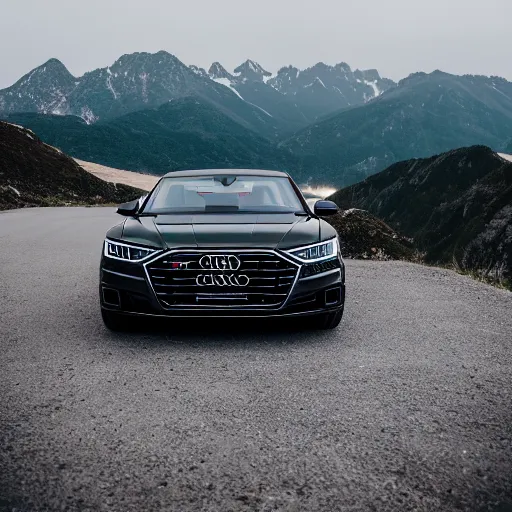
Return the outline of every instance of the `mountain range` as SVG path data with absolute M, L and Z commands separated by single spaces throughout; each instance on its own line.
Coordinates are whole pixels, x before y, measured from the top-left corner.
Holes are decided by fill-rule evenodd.
M 483 144 L 499 151 L 505 148 L 512 133 L 512 83 L 498 77 L 466 76 L 457 76 L 437 71 L 430 74 L 419 73 L 402 80 L 397 87 L 364 106 L 347 109 L 320 122 L 315 123 L 280 144 L 302 159 L 302 169 L 320 169 L 329 182 L 345 185 L 350 185 L 398 161 L 429 156 L 464 146 Z
M 414 239 L 415 246 L 424 253 L 426 262 L 452 265 L 512 288 L 512 164 L 484 145 L 458 149 L 425 159 L 415 159 L 394 164 L 387 169 L 357 184 L 340 190 L 330 197 L 343 209 L 358 208 L 369 211 L 405 235 Z
M 332 66 L 320 62 L 312 67 L 302 70 L 290 65 L 280 69 L 275 76 L 253 61 L 248 60 L 234 70 L 232 75 L 217 61 L 208 70 L 208 75 L 212 80 L 230 87 L 235 90 L 244 98 L 272 111 L 274 101 L 285 101 L 294 105 L 304 120 L 311 122 L 318 118 L 346 107 L 363 104 L 396 85 L 392 80 L 381 78 L 377 70 L 352 71 L 349 65 L 343 62 Z
M 189 96 L 196 96 L 208 101 L 242 124 L 270 137 L 293 131 L 306 125 L 318 117 L 350 105 L 361 104 L 395 84 L 391 81 L 380 78 L 376 70 L 352 72 L 347 64 L 332 66 L 320 64 L 303 71 L 291 67 L 281 69 L 275 78 L 250 59 L 236 68 L 233 75 L 229 73 L 218 63 L 213 63 L 208 74 L 204 69 L 186 65 L 173 55 L 161 50 L 157 54 L 139 53 L 123 56 L 110 66 L 85 73 L 82 77 L 74 77 L 59 60 L 53 59 L 29 72 L 10 87 L 0 91 L 0 113 L 31 112 L 46 114 L 79 116 L 89 124 L 109 120 L 134 111 L 157 107 L 171 100 Z
M 503 78 L 465 75 L 457 76 L 439 71 L 413 74 L 397 83 L 381 77 L 376 70 L 353 70 L 343 62 L 332 66 L 320 63 L 303 70 L 290 66 L 283 67 L 274 75 L 253 60 L 247 60 L 230 72 L 217 61 L 208 70 L 195 66 L 187 66 L 174 56 L 164 51 L 155 54 L 139 53 L 123 56 L 110 67 L 94 70 L 79 78 L 73 77 L 60 61 L 53 59 L 28 73 L 12 86 L 0 91 L 0 118 L 35 129 L 42 139 L 82 159 L 94 159 L 105 165 L 156 174 L 189 167 L 231 166 L 281 168 L 289 171 L 296 180 L 341 187 L 356 183 L 398 161 L 429 156 L 464 146 L 484 144 L 496 151 L 512 151 L 512 84 Z

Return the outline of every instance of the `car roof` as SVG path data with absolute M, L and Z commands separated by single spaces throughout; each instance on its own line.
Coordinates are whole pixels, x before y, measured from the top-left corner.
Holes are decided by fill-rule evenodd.
M 288 174 L 285 172 L 273 170 L 247 169 L 201 169 L 199 170 L 193 170 L 173 171 L 166 174 L 162 177 L 187 177 L 204 176 L 227 175 L 258 176 L 269 177 L 288 177 Z

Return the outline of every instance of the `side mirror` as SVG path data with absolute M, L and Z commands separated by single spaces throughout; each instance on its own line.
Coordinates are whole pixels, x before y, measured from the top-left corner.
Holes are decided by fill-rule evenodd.
M 314 211 L 315 215 L 322 217 L 334 215 L 338 212 L 338 206 L 334 202 L 326 200 L 320 200 L 315 203 L 314 207 Z
M 117 210 L 117 213 L 124 216 L 134 216 L 138 212 L 139 206 L 139 199 L 134 200 L 120 205 Z

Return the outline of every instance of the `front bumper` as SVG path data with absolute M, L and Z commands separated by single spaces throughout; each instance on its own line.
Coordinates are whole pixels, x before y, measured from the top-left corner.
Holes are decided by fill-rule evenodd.
M 303 277 L 302 266 L 299 266 L 296 279 L 287 298 L 280 307 L 253 307 L 243 306 L 209 307 L 205 306 L 191 307 L 163 307 L 157 296 L 146 271 L 144 264 L 126 262 L 112 259 L 102 256 L 100 271 L 100 302 L 102 308 L 130 315 L 174 317 L 283 317 L 301 315 L 312 315 L 337 310 L 343 307 L 345 298 L 344 267 L 340 258 L 341 268 L 330 269 L 307 277 Z

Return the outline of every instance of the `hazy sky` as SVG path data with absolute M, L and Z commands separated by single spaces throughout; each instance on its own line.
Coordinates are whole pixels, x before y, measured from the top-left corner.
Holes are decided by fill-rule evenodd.
M 52 57 L 58 58 L 77 76 L 95 68 L 109 65 L 123 54 L 138 51 L 155 52 L 164 48 L 186 63 L 207 67 L 218 59 L 229 71 L 249 57 L 274 73 L 281 66 L 291 64 L 303 68 L 320 61 L 330 64 L 345 61 L 354 68 L 377 68 L 382 75 L 398 80 L 412 72 L 438 69 L 458 74 L 470 73 L 503 76 L 512 81 L 512 0 L 179 0 L 1 0 L 0 35 L 0 88 L 10 85 L 27 72 Z

